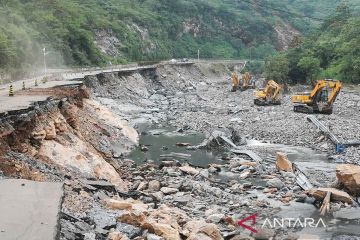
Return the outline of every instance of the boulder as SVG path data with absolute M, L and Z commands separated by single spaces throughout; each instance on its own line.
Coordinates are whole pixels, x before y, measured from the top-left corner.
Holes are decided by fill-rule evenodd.
M 291 161 L 290 162 L 286 154 L 281 152 L 277 152 L 276 162 L 276 166 L 278 170 L 288 172 L 293 172 L 293 169 Z
M 270 188 L 275 188 L 280 189 L 284 187 L 285 186 L 283 182 L 279 179 L 278 178 L 275 178 L 271 179 L 266 182 L 266 186 Z
M 161 183 L 157 180 L 153 180 L 149 182 L 148 185 L 148 190 L 154 192 L 155 192 L 159 191 L 161 187 Z
M 239 177 L 241 178 L 239 179 L 246 179 L 250 174 L 250 172 L 249 171 L 245 171 L 241 173 Z
M 107 207 L 114 210 L 130 210 L 145 211 L 148 209 L 148 205 L 147 205 L 140 201 L 130 199 L 128 200 L 120 200 L 110 199 L 106 199 L 105 202 L 106 207 Z
M 223 219 L 225 218 L 225 215 L 221 213 L 217 214 L 212 214 L 207 217 L 207 221 L 209 221 L 213 223 L 218 223 Z
M 109 234 L 107 240 L 129 240 L 129 239 L 125 234 L 115 231 L 110 233 Z
M 186 165 L 184 166 L 183 166 L 179 168 L 181 171 L 190 175 L 195 175 L 199 174 L 199 171 L 196 169 L 190 166 Z
M 336 175 L 339 183 L 343 185 L 347 191 L 348 191 L 353 194 L 358 195 L 360 194 L 360 166 L 355 165 L 351 164 L 338 164 L 336 170 Z
M 179 231 L 180 229 L 180 225 L 190 220 L 185 214 L 185 213 L 175 208 L 170 208 L 165 205 L 163 205 L 156 209 L 150 210 L 146 212 L 142 212 L 135 210 L 130 210 L 126 213 L 123 214 L 117 219 L 121 222 L 133 225 L 141 228 L 146 229 L 151 233 L 153 233 L 165 239 L 174 240 L 181 240 Z
M 149 221 L 146 226 L 148 226 L 144 228 L 150 229 L 149 230 L 159 236 L 163 237 L 164 239 L 171 240 L 181 240 L 180 236 L 179 231 L 173 228 L 173 227 L 168 224 L 155 222 L 153 221 Z
M 148 233 L 146 236 L 146 239 L 149 240 L 166 240 L 164 238 L 157 235 Z
M 183 230 L 183 234 L 188 237 L 188 240 L 198 240 L 202 239 L 207 240 L 205 239 L 214 240 L 221 240 L 223 239 L 220 231 L 216 225 L 212 223 L 206 223 L 205 221 L 201 220 L 193 220 L 186 223 Z
M 177 193 L 179 190 L 175 188 L 165 187 L 163 187 L 159 190 L 162 192 L 166 195 Z

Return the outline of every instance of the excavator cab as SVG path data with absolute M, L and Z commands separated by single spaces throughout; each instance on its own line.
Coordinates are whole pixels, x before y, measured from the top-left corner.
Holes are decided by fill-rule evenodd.
M 255 95 L 254 104 L 259 106 L 274 105 L 279 105 L 281 104 L 280 97 L 282 86 L 278 84 L 273 80 L 269 80 L 267 83 L 266 87 L 255 92 Z
M 292 102 L 295 103 L 294 108 L 294 112 L 311 113 L 316 113 L 331 114 L 333 109 L 333 105 L 337 97 L 341 90 L 342 86 L 341 82 L 337 80 L 326 79 L 324 80 L 319 80 L 314 88 L 311 93 L 307 94 L 301 94 L 292 96 Z

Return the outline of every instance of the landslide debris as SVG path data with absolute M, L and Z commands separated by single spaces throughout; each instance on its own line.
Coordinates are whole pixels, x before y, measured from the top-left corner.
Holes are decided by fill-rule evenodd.
M 283 105 L 272 107 L 254 107 L 252 91 L 230 94 L 229 71 L 233 66 L 217 64 L 161 65 L 137 71 L 106 73 L 84 77 L 85 86 L 72 91 L 57 89 L 58 96 L 27 111 L 2 118 L 0 126 L 0 169 L 6 177 L 21 178 L 42 181 L 64 181 L 65 194 L 61 210 L 60 240 L 81 239 L 266 239 L 273 237 L 277 239 L 298 238 L 298 229 L 288 227 L 281 229 L 263 229 L 256 234 L 238 227 L 237 221 L 256 213 L 259 219 L 273 218 L 288 208 L 297 210 L 297 214 L 309 217 L 317 213 L 312 204 L 319 206 L 331 191 L 329 212 L 333 213 L 350 208 L 355 201 L 349 190 L 354 188 L 355 180 L 350 179 L 346 168 L 338 172 L 339 187 L 330 188 L 328 179 L 335 178 L 335 167 L 326 161 L 326 168 L 315 164 L 308 181 L 315 187 L 311 191 L 302 189 L 298 182 L 298 163 L 289 160 L 291 154 L 280 153 L 276 160 L 276 151 L 269 151 L 265 144 L 260 146 L 247 144 L 254 138 L 263 142 L 288 144 L 312 147 L 336 158 L 343 158 L 350 162 L 356 162 L 357 148 L 351 148 L 343 155 L 334 155 L 332 149 L 324 146 L 326 140 L 300 115 L 292 113 L 290 100 L 285 97 Z M 219 163 L 201 167 L 184 162 L 166 160 L 157 165 L 153 159 L 144 159 L 145 164 L 138 166 L 127 156 L 137 145 L 141 134 L 149 134 L 153 125 L 165 127 L 170 126 L 183 134 L 197 131 L 207 133 L 208 139 L 198 146 L 189 146 L 184 142 L 178 143 L 189 151 L 198 147 L 221 148 L 223 152 Z M 349 110 L 336 105 L 333 116 L 323 116 L 321 120 L 328 124 L 334 125 L 333 130 L 343 138 L 347 133 L 356 138 L 357 134 L 350 127 L 341 126 L 340 122 L 352 123 L 357 127 L 356 114 L 350 115 Z M 241 147 L 254 152 L 262 161 L 257 161 L 244 154 Z M 348 99 L 358 94 L 344 91 L 340 94 L 339 99 Z M 335 224 L 329 223 L 330 231 L 334 231 Z M 145 150 L 148 146 L 137 146 Z M 354 179 L 357 173 L 352 172 Z

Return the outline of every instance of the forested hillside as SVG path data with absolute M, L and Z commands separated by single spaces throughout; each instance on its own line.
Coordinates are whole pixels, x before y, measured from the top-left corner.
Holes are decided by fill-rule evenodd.
M 319 29 L 309 36 L 304 39 L 303 43 L 296 46 L 283 54 L 278 55 L 270 59 L 267 64 L 267 72 L 268 78 L 273 78 L 294 83 L 315 80 L 321 78 L 335 78 L 347 82 L 360 83 L 360 17 L 353 15 L 351 9 L 346 5 L 340 5 L 335 14 L 333 14 L 321 25 Z
M 48 52 L 47 60 L 50 67 L 63 65 L 74 66 L 107 65 L 111 60 L 112 64 L 133 61 L 140 61 L 187 57 L 195 57 L 199 48 L 202 58 L 263 58 L 273 54 L 277 50 L 286 49 L 292 42 L 295 36 L 307 33 L 320 23 L 322 18 L 331 14 L 340 0 L 321 1 L 301 0 L 262 0 L 257 1 L 225 0 L 38 0 L 2 0 L 0 4 L 0 70 L 5 71 L 18 71 L 41 66 L 43 59 L 42 51 L 45 46 Z M 355 12 L 359 0 L 353 0 L 347 2 Z

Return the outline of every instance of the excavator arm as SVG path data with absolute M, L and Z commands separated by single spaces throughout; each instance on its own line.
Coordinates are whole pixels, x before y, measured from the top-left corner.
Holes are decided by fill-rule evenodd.
M 243 91 L 250 88 L 254 88 L 254 84 L 252 82 L 252 75 L 248 72 L 247 72 L 243 74 L 241 78 L 242 79 L 241 84 L 241 90 Z
M 334 81 L 333 86 L 333 90 L 329 95 L 329 96 L 328 100 L 329 104 L 333 105 L 337 97 L 341 90 L 342 86 L 341 82 L 339 81 Z
M 273 80 L 269 80 L 266 86 L 263 90 L 256 91 L 255 94 L 256 99 L 255 97 L 254 103 L 257 105 L 276 105 L 280 104 L 280 95 L 282 88 L 282 86 L 278 84 Z

